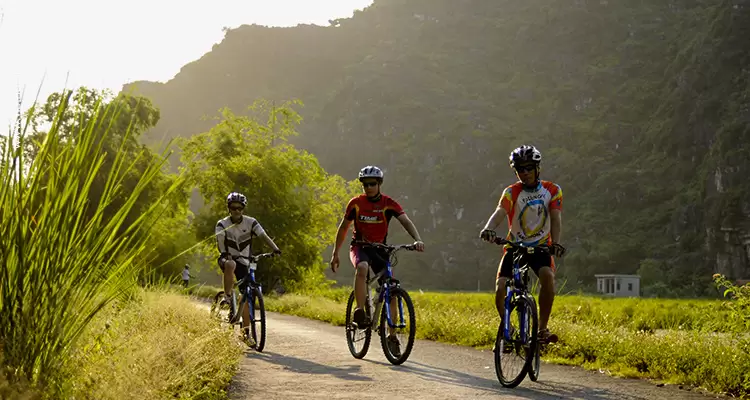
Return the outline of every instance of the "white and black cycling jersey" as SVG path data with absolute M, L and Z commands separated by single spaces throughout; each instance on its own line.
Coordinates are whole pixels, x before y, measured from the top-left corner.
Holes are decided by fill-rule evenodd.
M 248 265 L 251 254 L 252 240 L 253 236 L 261 236 L 265 234 L 265 231 L 255 218 L 243 215 L 242 221 L 237 224 L 233 224 L 229 216 L 218 221 L 215 230 L 217 241 L 218 250 L 222 254 L 228 253 L 235 259 L 244 265 Z

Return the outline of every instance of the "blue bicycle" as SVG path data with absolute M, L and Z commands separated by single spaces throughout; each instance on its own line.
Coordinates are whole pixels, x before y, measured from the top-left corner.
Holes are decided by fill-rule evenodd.
M 512 243 L 502 238 L 496 238 L 494 242 L 500 245 L 509 245 L 514 253 L 513 260 L 512 278 L 506 281 L 505 309 L 502 323 L 498 329 L 494 354 L 496 374 L 501 384 L 505 387 L 512 388 L 518 386 L 523 380 L 527 373 L 532 381 L 537 381 L 541 367 L 540 352 L 540 345 L 543 345 L 538 336 L 538 317 L 536 301 L 530 291 L 529 284 L 529 265 L 522 262 L 527 254 L 538 252 L 549 253 L 549 247 L 544 245 L 536 246 L 525 246 L 521 244 Z M 524 360 L 523 364 L 516 373 L 510 373 L 511 368 L 507 365 L 503 368 L 503 361 L 516 356 Z M 511 321 L 511 317 L 515 310 L 518 317 L 518 328 Z
M 225 320 L 232 326 L 239 325 L 242 332 L 243 341 L 258 352 L 262 352 L 266 339 L 266 321 L 264 303 L 261 284 L 255 280 L 255 271 L 257 267 L 257 263 L 260 259 L 273 257 L 275 253 L 263 253 L 250 257 L 247 275 L 241 280 L 234 283 L 234 288 L 239 288 L 240 297 L 238 313 L 235 304 L 236 294 L 233 289 L 231 302 L 227 302 L 224 297 L 224 291 L 218 292 L 214 299 L 214 309 L 229 311 Z M 247 314 L 244 313 L 247 306 Z
M 360 359 L 366 355 L 370 345 L 372 329 L 377 321 L 379 315 L 378 332 L 385 357 L 394 365 L 399 365 L 406 361 L 409 356 L 413 346 L 416 332 L 416 321 L 413 303 L 407 291 L 400 286 L 400 282 L 393 277 L 392 269 L 396 264 L 395 253 L 401 249 L 412 251 L 417 248 L 413 245 L 387 245 L 379 243 L 355 242 L 360 245 L 383 249 L 387 255 L 386 267 L 377 274 L 371 277 L 368 269 L 366 285 L 367 291 L 365 311 L 367 320 L 371 321 L 369 325 L 359 326 L 353 321 L 355 294 L 352 289 L 347 303 L 345 324 L 347 344 L 351 353 L 355 358 Z M 406 347 L 401 350 L 402 339 L 399 332 L 406 332 Z M 377 280 L 378 284 L 373 295 L 371 294 L 370 285 Z M 377 303 L 373 305 L 373 297 L 377 297 Z M 404 311 L 408 312 L 408 316 L 404 317 Z M 359 341 L 362 346 L 358 349 Z

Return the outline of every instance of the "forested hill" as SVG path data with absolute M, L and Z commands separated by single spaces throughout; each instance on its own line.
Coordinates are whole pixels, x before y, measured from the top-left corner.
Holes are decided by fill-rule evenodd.
M 200 119 L 226 105 L 238 113 L 258 98 L 280 101 L 299 97 L 306 106 L 298 111 L 305 117 L 295 144 L 314 153 L 326 169 L 351 180 L 362 165 L 373 163 L 386 168 L 386 191 L 401 201 L 423 232 L 430 251 L 423 255 L 403 255 L 400 277 L 415 286 L 452 289 L 472 289 L 480 278 L 484 289 L 493 283 L 498 249 L 477 242 L 478 230 L 494 208 L 502 189 L 514 180 L 507 163 L 507 154 L 520 143 L 536 144 L 544 154 L 542 177 L 560 183 L 564 193 L 564 243 L 570 251 L 559 271 L 570 288 L 594 283 L 594 273 L 641 273 L 644 293 L 696 295 L 709 291 L 711 272 L 721 272 L 735 278 L 750 277 L 748 254 L 750 239 L 750 87 L 750 1 L 519 0 L 375 0 L 373 5 L 350 18 L 331 21 L 330 27 L 302 26 L 287 28 L 244 26 L 227 31 L 224 40 L 200 59 L 187 65 L 168 83 L 136 82 L 136 87 L 160 108 L 162 119 L 149 136 L 154 143 L 164 137 L 189 136 L 207 130 L 213 122 Z M 393 242 L 406 238 L 395 225 Z

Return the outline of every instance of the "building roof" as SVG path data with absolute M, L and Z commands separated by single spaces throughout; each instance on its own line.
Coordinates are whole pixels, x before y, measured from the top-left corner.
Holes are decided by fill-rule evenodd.
M 639 275 L 618 274 L 595 274 L 596 279 L 597 278 L 635 278 L 640 279 Z

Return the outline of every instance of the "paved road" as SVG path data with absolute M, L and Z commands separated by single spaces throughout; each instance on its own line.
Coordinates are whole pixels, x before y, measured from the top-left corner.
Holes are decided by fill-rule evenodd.
M 716 398 L 668 385 L 660 387 L 643 380 L 620 379 L 574 367 L 543 364 L 539 381 L 535 383 L 527 379 L 516 389 L 504 389 L 496 379 L 491 352 L 427 341 L 418 340 L 408 360 L 400 366 L 392 366 L 384 357 L 376 333 L 366 358 L 360 360 L 354 359 L 348 351 L 343 328 L 302 318 L 268 312 L 268 338 L 263 354 L 248 350 L 242 359 L 239 371 L 230 388 L 230 399 L 388 399 L 392 398 L 415 399 L 462 399 L 485 398 L 519 399 L 580 399 L 595 400 L 616 399 L 620 400 L 673 399 L 688 400 Z

